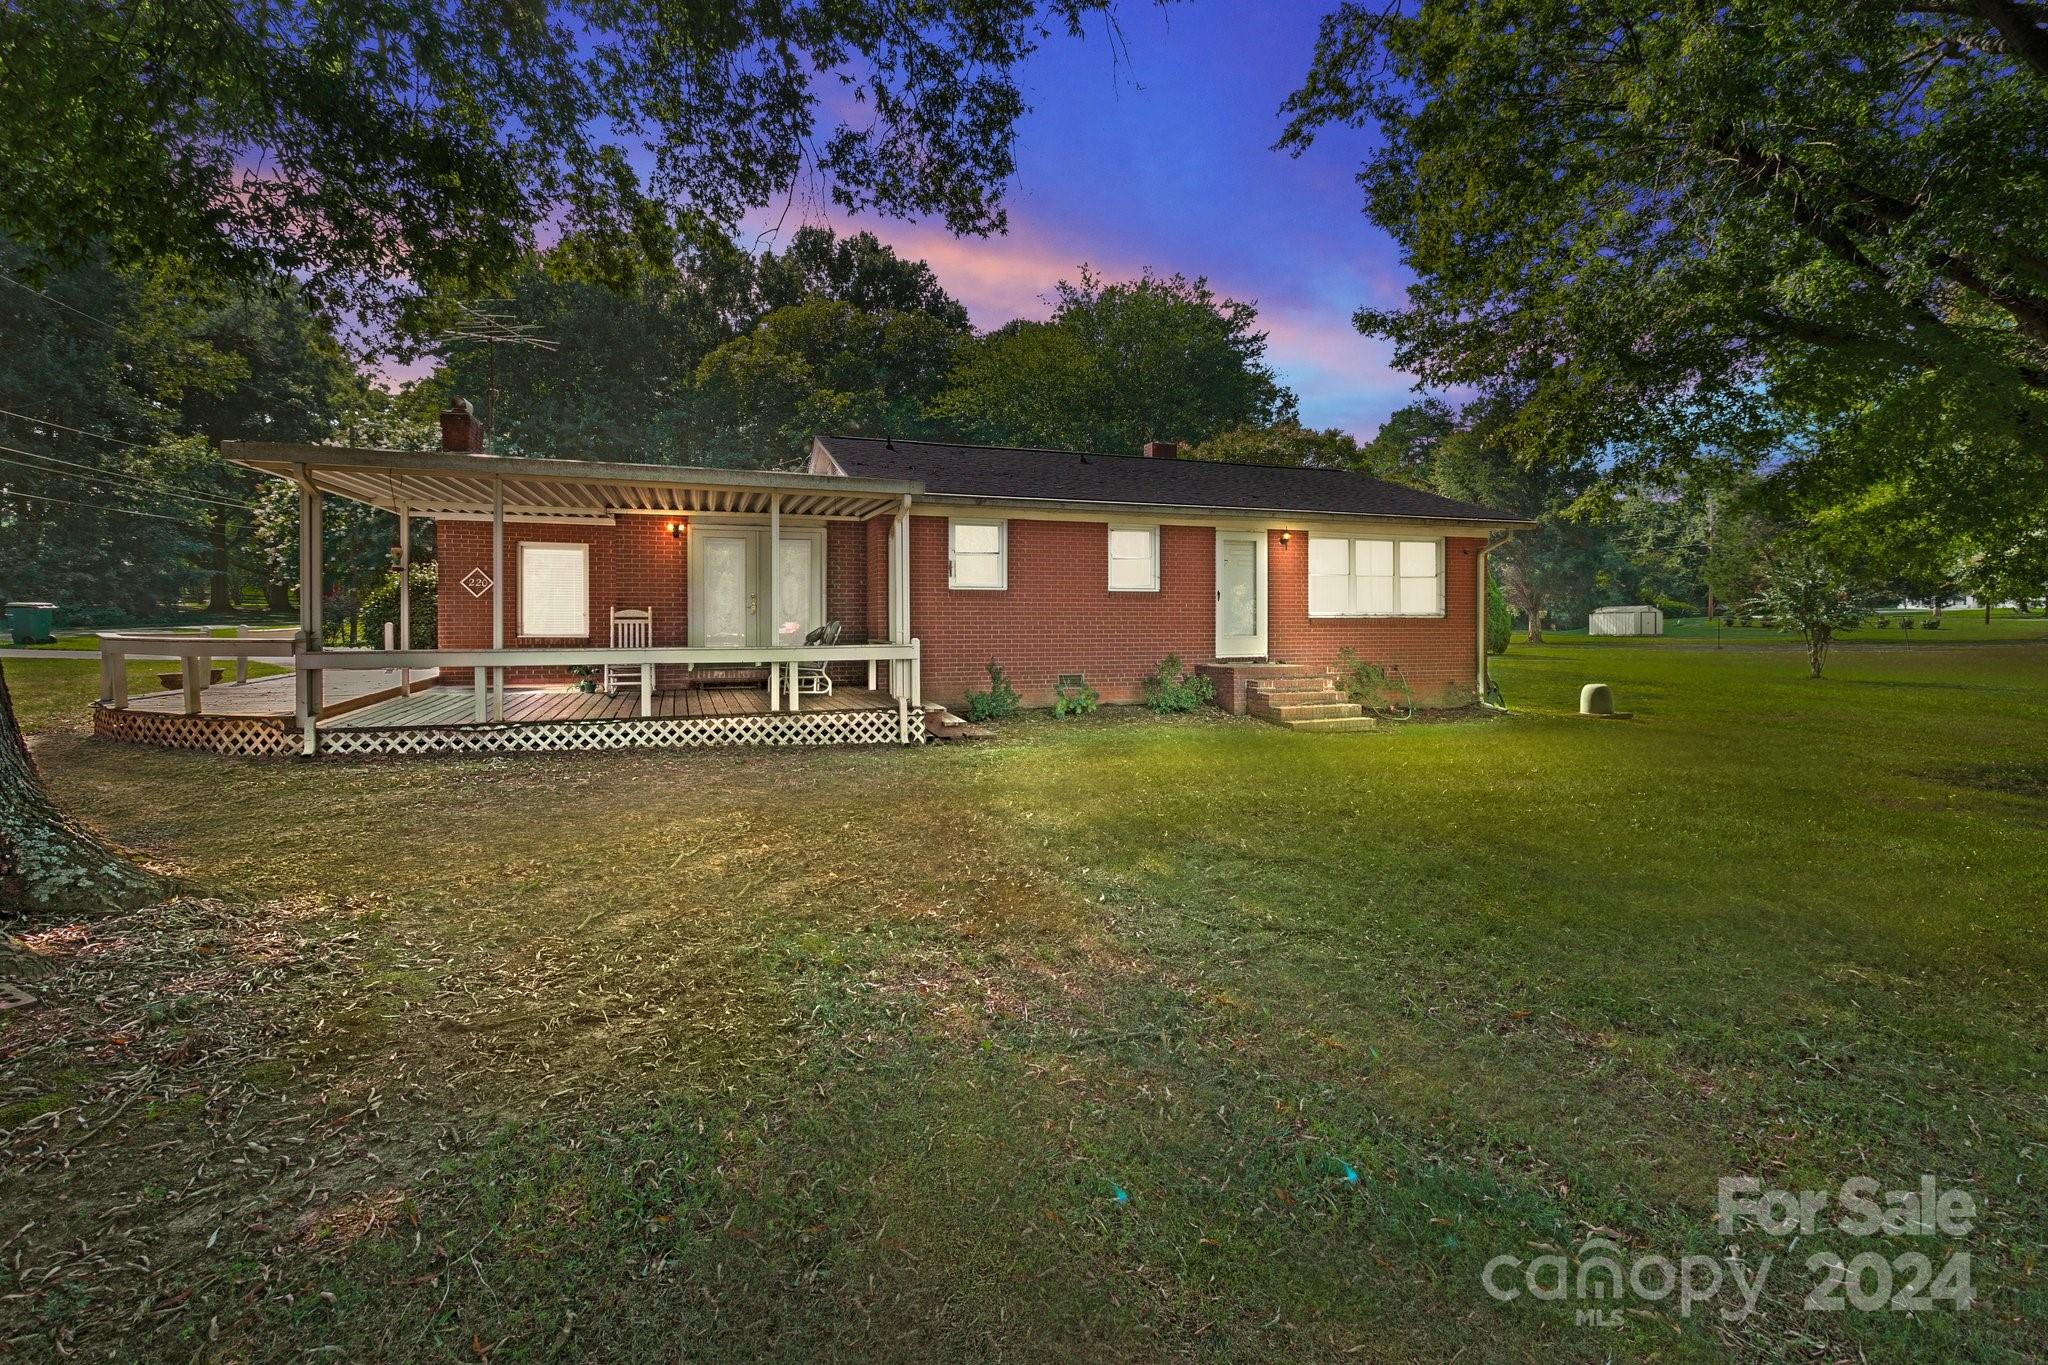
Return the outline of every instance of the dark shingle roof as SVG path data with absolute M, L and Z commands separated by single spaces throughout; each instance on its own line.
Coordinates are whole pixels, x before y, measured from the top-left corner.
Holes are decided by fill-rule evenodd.
M 1127 505 L 1522 524 L 1525 518 L 1347 471 L 1061 451 L 823 435 L 817 439 L 847 476 L 916 481 L 931 495 Z

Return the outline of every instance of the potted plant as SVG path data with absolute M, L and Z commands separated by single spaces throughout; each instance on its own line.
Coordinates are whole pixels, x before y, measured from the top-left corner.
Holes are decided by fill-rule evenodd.
M 569 665 L 569 673 L 576 679 L 575 690 L 585 694 L 594 694 L 598 686 L 598 680 L 601 671 L 598 665 L 585 664 Z

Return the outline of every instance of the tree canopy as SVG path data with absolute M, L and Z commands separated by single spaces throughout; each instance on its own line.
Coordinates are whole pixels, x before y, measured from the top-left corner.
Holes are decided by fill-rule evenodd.
M 1366 470 L 1367 458 L 1355 438 L 1338 428 L 1312 429 L 1290 420 L 1265 426 L 1236 426 L 1184 451 L 1184 458 L 1228 462 L 1339 469 Z
M 399 289 L 473 297 L 490 292 L 552 224 L 580 233 L 598 251 L 632 252 L 641 236 L 680 221 L 722 229 L 807 184 L 846 209 L 935 217 L 960 234 L 1002 229 L 1002 191 L 1014 168 L 1014 126 L 1026 107 L 1014 71 L 1045 40 L 1115 23 L 1111 0 L 932 0 L 913 9 L 812 0 L 773 5 L 474 4 L 471 0 L 236 0 L 215 4 L 25 0 L 0 12 L 0 228 L 60 264 L 102 253 L 121 267 L 176 257 L 225 275 L 290 275 L 322 306 L 379 312 Z
M 699 366 L 693 420 L 699 434 L 691 441 L 693 463 L 799 468 L 812 435 L 834 431 L 909 436 L 925 434 L 927 405 L 945 382 L 959 335 L 927 313 L 867 312 L 841 300 L 816 298 L 769 312 L 751 332 L 714 350 Z
M 1771 0 L 1708 7 L 1549 0 L 1425 1 L 1411 10 L 1346 2 L 1325 21 L 1309 79 L 1289 101 L 1284 145 L 1299 151 L 1330 125 L 1375 125 L 1384 139 L 1361 172 L 1369 215 L 1395 237 L 1417 279 L 1402 307 L 1359 311 L 1358 326 L 1395 342 L 1397 363 L 1431 386 L 1518 394 L 1506 436 L 1524 459 L 1598 449 L 1639 470 L 1718 460 L 1813 467 L 1846 482 L 1871 482 L 1911 468 L 1913 493 L 1954 520 L 2043 504 L 2048 485 L 2048 7 L 2026 0 L 1814 6 Z
M 1084 266 L 1076 281 L 1056 285 L 1054 313 L 1045 322 L 1019 321 L 1000 327 L 967 348 L 947 390 L 935 404 L 936 419 L 966 438 L 990 443 L 1134 453 L 1149 440 L 1201 443 L 1237 426 L 1263 426 L 1295 420 L 1296 400 L 1265 362 L 1266 335 L 1258 329 L 1255 304 L 1217 296 L 1205 279 L 1145 272 L 1137 281 L 1109 281 Z

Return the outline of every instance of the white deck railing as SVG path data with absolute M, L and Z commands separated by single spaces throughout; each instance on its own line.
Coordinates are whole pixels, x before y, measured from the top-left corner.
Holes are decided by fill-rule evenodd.
M 322 676 L 327 671 L 473 669 L 473 721 L 480 724 L 502 719 L 505 670 L 529 667 L 639 668 L 641 716 L 651 716 L 655 669 L 663 665 L 766 667 L 769 672 L 770 711 L 800 711 L 799 665 L 867 663 L 869 689 L 876 687 L 885 666 L 888 693 L 896 699 L 900 725 L 907 735 L 911 711 L 922 711 L 920 642 L 769 647 L 652 647 L 633 649 L 578 647 L 484 649 L 302 649 L 299 631 L 285 630 L 240 632 L 235 638 L 170 633 L 122 632 L 101 635 L 101 704 L 120 709 L 128 704 L 127 660 L 135 657 L 179 660 L 185 714 L 197 716 L 215 659 L 235 659 L 238 682 L 245 681 L 249 658 L 289 661 L 296 672 L 296 713 L 309 753 L 316 743 L 314 722 L 321 710 Z
M 178 660 L 185 715 L 199 715 L 201 690 L 209 683 L 214 660 L 234 659 L 236 683 L 248 681 L 248 663 L 251 658 L 289 661 L 298 651 L 300 634 L 295 628 L 259 629 L 238 626 L 235 638 L 171 632 L 102 632 L 99 637 L 101 668 L 100 703 L 120 710 L 128 704 L 127 662 L 129 658 Z
M 876 643 L 774 647 L 651 647 L 639 648 L 563 647 L 487 649 L 369 650 L 301 650 L 293 657 L 299 680 L 297 712 L 311 752 L 314 728 L 310 719 L 320 711 L 321 674 L 329 670 L 411 669 L 473 669 L 474 723 L 502 720 L 504 679 L 507 669 L 546 667 L 639 668 L 640 715 L 652 716 L 655 668 L 666 665 L 765 667 L 769 673 L 770 712 L 801 710 L 798 674 L 800 664 L 867 663 L 869 688 L 877 687 L 879 669 L 886 665 L 888 691 L 896 700 L 901 725 L 907 734 L 910 711 L 922 711 L 920 642 L 914 638 L 905 644 Z

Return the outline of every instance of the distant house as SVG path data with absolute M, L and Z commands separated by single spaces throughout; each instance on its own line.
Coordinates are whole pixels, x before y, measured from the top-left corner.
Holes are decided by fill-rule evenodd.
M 1344 648 L 1401 676 L 1420 703 L 1468 701 L 1484 684 L 1483 563 L 1491 538 L 1529 524 L 1507 514 L 1344 471 L 1186 461 L 1164 443 L 1128 456 L 833 436 L 815 439 L 805 473 L 784 473 L 483 455 L 474 419 L 461 407 L 443 416 L 444 451 L 420 453 L 249 443 L 225 448 L 233 462 L 294 481 L 302 499 L 303 630 L 295 724 L 304 752 L 422 752 L 736 742 L 801 743 L 923 738 L 927 703 L 960 704 L 998 662 L 1029 704 L 1046 704 L 1062 679 L 1082 679 L 1110 703 L 1140 700 L 1143 678 L 1171 653 L 1216 679 L 1222 704 L 1241 711 L 1262 679 L 1320 678 Z M 438 650 L 322 649 L 321 506 L 334 496 L 436 524 Z M 323 698 L 323 676 L 372 670 L 438 670 L 430 686 L 380 701 L 334 716 Z M 565 688 L 602 670 L 605 686 L 573 695 Z

